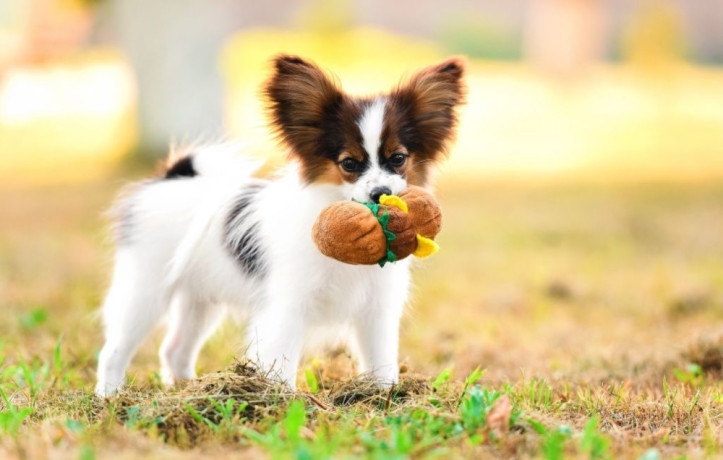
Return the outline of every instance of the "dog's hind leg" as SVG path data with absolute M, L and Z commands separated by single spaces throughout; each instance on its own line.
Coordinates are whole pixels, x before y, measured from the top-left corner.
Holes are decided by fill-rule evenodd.
M 139 262 L 129 250 L 118 251 L 112 284 L 103 306 L 103 318 L 106 340 L 99 356 L 95 394 L 104 397 L 113 395 L 123 386 L 126 369 L 143 340 L 159 321 L 165 309 L 158 292 L 159 278 L 146 267 L 139 267 Z
M 204 343 L 215 330 L 225 315 L 225 307 L 215 304 L 199 302 L 185 292 L 179 292 L 174 297 L 171 306 L 167 332 L 159 351 L 163 382 L 167 385 L 173 385 L 177 380 L 195 378 L 195 366 L 198 355 Z
M 303 309 L 290 307 L 282 308 L 277 304 L 272 304 L 254 313 L 247 329 L 247 334 L 249 341 L 249 348 L 247 352 L 247 357 L 261 366 L 263 370 L 278 378 L 292 389 L 296 389 L 296 375 L 303 345 L 303 340 L 305 332 L 305 321 L 302 313 Z

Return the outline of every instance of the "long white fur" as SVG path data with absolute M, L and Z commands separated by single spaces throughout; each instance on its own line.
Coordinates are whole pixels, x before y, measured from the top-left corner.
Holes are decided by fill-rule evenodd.
M 363 146 L 369 155 L 370 159 L 372 165 L 378 165 L 378 158 L 377 153 L 380 147 L 383 124 L 386 107 L 386 99 L 382 97 L 377 97 L 365 111 L 360 118 L 358 123 L 362 136 Z
M 346 338 L 359 360 L 359 372 L 370 373 L 384 386 L 398 381 L 398 326 L 408 294 L 409 276 L 408 260 L 381 266 L 350 266 L 321 255 L 311 240 L 311 227 L 322 208 L 335 201 L 353 198 L 367 200 L 370 189 L 383 184 L 397 193 L 407 185 L 398 175 L 382 174 L 378 164 L 363 174 L 355 185 L 301 184 L 297 170 L 292 167 L 261 190 L 244 218 L 259 221 L 259 236 L 266 264 L 263 278 L 246 274 L 225 245 L 224 223 L 241 189 L 258 180 L 251 177 L 253 166 L 239 157 L 231 145 L 203 149 L 193 157 L 199 177 L 147 182 L 122 201 L 130 208 L 129 238 L 117 247 L 112 283 L 103 306 L 106 342 L 99 356 L 96 395 L 113 396 L 123 386 L 125 371 L 142 340 L 165 317 L 169 326 L 159 352 L 164 383 L 195 377 L 195 361 L 204 342 L 228 312 L 248 316 L 248 355 L 294 389 L 299 360 L 307 342 L 331 331 L 351 330 Z M 235 230 L 240 233 L 244 230 L 243 222 Z

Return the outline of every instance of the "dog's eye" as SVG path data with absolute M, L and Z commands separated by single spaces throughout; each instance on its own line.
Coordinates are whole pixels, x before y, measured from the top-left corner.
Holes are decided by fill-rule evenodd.
M 390 157 L 388 161 L 391 166 L 397 168 L 402 166 L 406 163 L 407 159 L 407 155 L 406 155 L 402 153 L 395 153 Z
M 342 160 L 340 164 L 343 169 L 348 172 L 360 172 L 362 164 L 358 161 L 352 158 L 348 157 Z

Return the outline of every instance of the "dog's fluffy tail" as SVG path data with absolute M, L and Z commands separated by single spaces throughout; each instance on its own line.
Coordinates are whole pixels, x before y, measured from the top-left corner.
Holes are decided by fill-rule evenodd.
M 249 158 L 241 154 L 242 146 L 235 143 L 219 143 L 221 144 L 199 146 L 193 145 L 177 148 L 171 148 L 163 172 L 163 177 L 167 179 L 182 178 L 189 178 L 199 176 L 205 176 L 224 177 L 237 179 L 251 176 L 260 166 L 261 162 Z

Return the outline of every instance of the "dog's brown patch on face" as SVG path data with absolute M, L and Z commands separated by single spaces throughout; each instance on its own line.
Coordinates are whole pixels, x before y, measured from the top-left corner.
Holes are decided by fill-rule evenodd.
M 339 168 L 335 163 L 331 161 L 327 161 L 324 168 L 317 168 L 316 173 L 314 180 L 314 183 L 340 185 L 346 180 L 341 173 Z
M 411 154 L 407 161 L 408 165 L 405 177 L 408 184 L 423 187 L 428 183 L 429 170 L 433 162 L 432 160 L 422 158 L 416 154 Z
M 398 112 L 390 111 L 385 121 L 382 137 L 382 151 L 384 156 L 388 161 L 394 154 L 398 153 L 406 155 L 406 161 L 401 167 L 393 168 L 393 171 L 405 178 L 409 185 L 425 186 L 427 180 L 429 167 L 434 161 L 423 156 L 418 153 L 411 152 L 403 145 L 399 139 L 399 131 L 404 125 L 404 120 L 401 119 Z
M 411 156 L 408 150 L 399 140 L 398 135 L 393 126 L 389 122 L 389 117 L 385 121 L 382 132 L 380 153 L 379 160 L 380 165 L 389 172 L 398 174 L 407 179 L 408 172 L 411 162 Z M 402 155 L 405 159 L 404 163 L 400 166 L 396 166 L 393 162 L 394 155 Z
M 351 159 L 357 162 L 358 164 L 363 165 L 367 162 L 367 158 L 362 149 L 357 146 L 352 146 L 349 150 L 342 153 L 337 160 L 337 168 L 342 179 L 344 181 L 348 183 L 355 183 L 359 178 L 361 174 L 361 171 L 357 172 L 353 172 L 347 171 L 343 166 L 344 159 Z
M 360 149 L 357 148 L 350 151 L 345 151 L 340 155 L 338 157 L 336 161 L 327 161 L 324 172 L 316 176 L 313 183 L 329 183 L 337 185 L 341 185 L 343 182 L 354 183 L 359 179 L 360 173 L 358 172 L 350 172 L 345 170 L 342 165 L 343 160 L 349 158 L 363 164 L 366 162 L 366 157 Z

